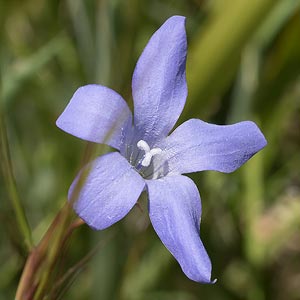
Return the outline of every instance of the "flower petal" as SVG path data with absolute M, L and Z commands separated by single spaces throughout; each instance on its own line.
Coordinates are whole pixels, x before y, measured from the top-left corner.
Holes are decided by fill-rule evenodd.
M 200 239 L 199 233 L 200 227 L 201 203 L 200 196 L 196 186 L 190 178 L 180 175 L 178 176 L 170 176 L 155 180 L 150 180 L 146 181 L 149 195 L 149 212 L 151 221 L 154 228 L 163 243 L 176 259 L 179 263 L 183 271 L 190 279 L 198 282 L 211 283 L 211 263 L 206 251 Z
M 158 138 L 166 136 L 175 124 L 181 113 L 184 106 L 187 94 L 186 75 L 185 76 L 186 54 L 187 44 L 184 24 L 186 18 L 179 16 L 173 16 L 166 21 L 153 35 L 145 48 L 138 61 L 133 75 L 132 84 L 132 89 L 134 104 L 134 123 L 139 132 L 143 132 L 144 136 L 142 138 L 149 143 Z
M 117 152 L 113 152 L 102 156 L 96 159 L 89 165 L 90 169 L 88 174 L 80 191 L 74 206 L 76 213 L 91 227 L 98 230 L 107 228 L 121 219 L 130 211 L 138 199 L 145 185 L 145 183 L 141 176 L 136 172 L 123 156 Z M 70 199 L 75 186 L 77 184 L 80 175 L 79 174 L 70 187 L 69 198 Z
M 248 121 L 238 123 L 231 125 L 225 125 L 221 126 L 207 123 L 197 119 L 191 119 L 181 125 L 164 141 L 164 145 L 159 145 L 163 150 L 165 163 L 169 173 L 187 173 L 205 170 L 213 170 L 227 173 L 236 170 L 260 150 L 265 147 L 267 143 L 263 135 L 255 123 Z
M 98 143 L 105 143 L 115 148 L 119 149 L 121 143 L 123 138 L 123 131 L 126 131 L 127 127 L 131 125 L 132 120 L 132 116 L 127 104 L 119 94 L 112 90 L 106 87 L 98 85 L 87 85 L 78 89 L 75 93 L 67 106 L 56 122 L 57 126 L 68 133 L 85 140 Z

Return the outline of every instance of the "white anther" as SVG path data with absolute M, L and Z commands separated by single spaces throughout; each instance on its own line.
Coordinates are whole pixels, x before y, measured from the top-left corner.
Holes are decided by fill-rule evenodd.
M 153 156 L 159 154 L 163 153 L 161 152 L 163 151 L 159 148 L 154 148 L 150 150 L 151 155 Z
M 151 161 L 151 160 L 154 155 L 161 154 L 162 150 L 160 148 L 156 148 L 150 149 L 150 148 L 147 142 L 143 140 L 141 140 L 137 143 L 137 147 L 142 150 L 145 151 L 145 154 L 143 159 L 141 163 L 142 166 L 147 167 L 150 165 Z
M 152 154 L 150 152 L 146 152 L 144 157 L 141 164 L 142 164 L 142 166 L 146 167 L 150 165 L 152 157 Z
M 148 143 L 143 140 L 141 140 L 137 143 L 137 147 L 142 150 L 143 150 L 147 153 L 148 152 L 150 152 L 150 148 L 148 144 Z

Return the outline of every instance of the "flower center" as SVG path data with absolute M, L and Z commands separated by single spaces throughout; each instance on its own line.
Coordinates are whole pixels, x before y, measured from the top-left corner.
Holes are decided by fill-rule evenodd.
M 137 147 L 141 150 L 145 151 L 145 155 L 144 155 L 142 160 L 141 163 L 142 166 L 147 167 L 150 165 L 152 157 L 156 155 L 161 153 L 163 151 L 159 148 L 155 148 L 151 149 L 150 148 L 147 142 L 143 140 L 141 140 L 137 143 Z

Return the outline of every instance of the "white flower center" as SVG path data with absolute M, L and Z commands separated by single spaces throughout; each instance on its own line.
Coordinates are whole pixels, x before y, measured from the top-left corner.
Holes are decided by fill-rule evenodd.
M 147 142 L 143 140 L 141 140 L 137 143 L 137 147 L 142 150 L 145 151 L 145 154 L 141 162 L 141 165 L 145 167 L 147 167 L 150 165 L 152 157 L 156 155 L 161 153 L 163 151 L 159 148 L 155 148 L 151 149 L 150 148 Z

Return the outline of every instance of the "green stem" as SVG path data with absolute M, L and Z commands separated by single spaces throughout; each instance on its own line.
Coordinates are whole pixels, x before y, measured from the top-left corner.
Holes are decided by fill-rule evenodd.
M 44 264 L 40 270 L 41 272 L 39 278 L 39 282 L 33 298 L 35 300 L 42 299 L 47 293 L 47 287 L 49 286 L 49 282 L 52 282 L 51 278 L 61 250 L 63 247 L 64 241 L 66 240 L 65 236 L 66 230 L 69 225 L 70 221 L 72 217 L 72 211 L 67 203 L 62 209 L 55 220 L 56 225 L 52 235 L 48 241 L 51 241 L 51 247 L 48 247 L 45 259 Z
M 67 202 L 59 213 L 58 213 L 45 234 L 42 239 L 35 248 L 33 248 L 27 259 L 17 290 L 15 300 L 22 300 L 43 299 L 46 293 L 47 284 L 51 283 L 47 280 L 53 273 L 54 257 L 62 246 L 62 244 L 67 237 L 63 233 L 64 229 L 66 229 L 67 223 L 71 216 L 71 212 Z M 73 228 L 67 232 L 68 237 L 72 232 Z M 82 222 L 78 224 L 79 226 Z
M 13 169 L 10 156 L 9 146 L 5 124 L 3 115 L 0 112 L 0 147 L 1 167 L 4 180 L 5 180 L 8 193 L 10 199 L 15 213 L 19 230 L 24 239 L 28 251 L 32 250 L 33 244 L 31 230 L 28 223 L 23 206 L 22 206 L 20 198 L 17 189 L 16 181 L 14 176 Z

